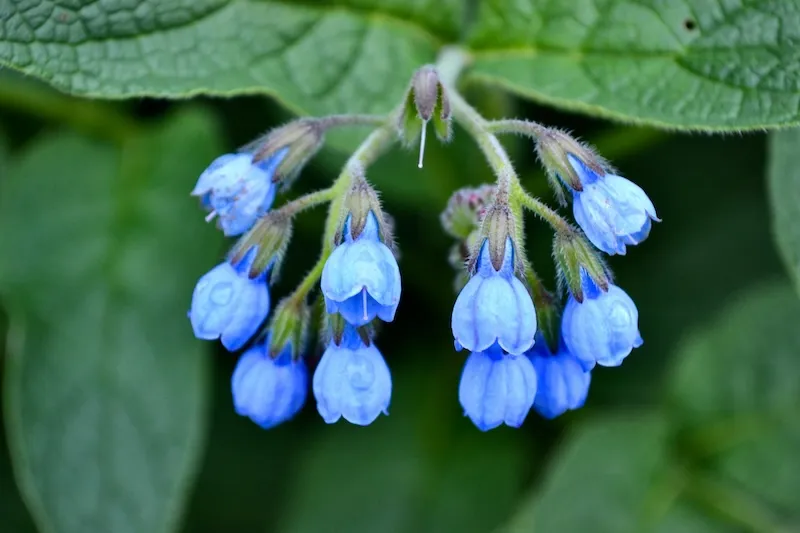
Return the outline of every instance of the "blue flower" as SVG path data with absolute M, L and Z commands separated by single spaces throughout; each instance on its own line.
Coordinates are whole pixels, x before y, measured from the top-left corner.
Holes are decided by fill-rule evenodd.
M 613 174 L 599 175 L 574 156 L 568 155 L 570 163 L 580 177 L 583 190 L 574 192 L 573 212 L 575 219 L 584 231 L 591 242 L 599 249 L 611 255 L 626 253 L 626 245 L 634 245 L 643 241 L 649 234 L 652 220 L 659 221 L 653 204 L 642 189 L 627 179 Z
M 542 339 L 527 353 L 535 369 L 538 382 L 538 387 L 533 407 L 544 417 L 550 419 L 554 418 L 569 410 L 577 409 L 583 406 L 588 394 L 591 377 L 591 372 L 585 370 L 579 361 L 567 350 L 562 341 L 556 353 L 552 353 L 548 347 L 546 342 Z
M 238 236 L 250 229 L 258 217 L 266 213 L 274 201 L 276 189 L 273 179 L 275 171 L 287 153 L 286 148 L 266 159 L 253 164 L 253 155 L 248 153 L 228 154 L 219 157 L 203 172 L 191 194 L 200 197 L 202 204 L 211 212 L 206 220 L 211 221 L 215 217 L 219 217 L 219 225 L 226 236 Z
M 537 378 L 533 365 L 527 357 L 505 354 L 496 344 L 486 351 L 473 352 L 467 360 L 462 373 L 459 389 L 459 399 L 465 413 L 480 430 L 485 431 L 495 428 L 504 423 L 512 427 L 518 427 L 522 424 L 533 404 L 537 389 Z
M 362 233 L 354 240 L 351 233 L 352 216 L 348 216 L 344 225 L 344 241 L 336 248 L 328 259 L 324 267 L 321 280 L 321 288 L 325 298 L 327 312 L 332 314 L 338 312 L 351 324 L 355 326 L 365 325 L 377 317 L 386 322 L 392 321 L 399 303 L 401 291 L 401 281 L 397 262 L 390 249 L 380 241 L 378 222 L 373 212 L 369 211 Z
M 562 319 L 561 332 L 567 348 L 581 363 L 584 369 L 589 370 L 597 364 L 604 366 L 619 366 L 632 349 L 641 346 L 643 342 L 638 329 L 638 311 L 632 299 L 621 288 L 610 284 L 608 291 L 592 299 L 586 299 L 580 304 L 570 295 Z
M 269 290 L 264 275 L 252 280 L 247 275 L 249 261 L 245 259 L 236 268 L 227 262 L 220 264 L 200 278 L 194 290 L 189 316 L 196 338 L 208 340 L 221 339 L 222 344 L 230 351 L 238 350 L 254 335 L 268 314 L 270 306 Z
M 382 413 L 387 414 L 391 396 L 392 384 L 389 370 L 381 354 L 373 343 L 367 347 L 353 327 L 346 325 L 341 343 L 337 345 L 332 340 L 323 355 L 313 377 L 313 390 L 319 412 L 326 423 L 336 423 L 342 416 L 351 423 L 363 426 L 369 425 Z
M 473 352 L 481 352 L 498 343 L 503 350 L 514 355 L 521 355 L 533 345 L 537 326 L 535 309 L 531 298 L 526 288 L 514 274 L 514 247 L 509 237 L 506 242 L 503 262 L 498 272 L 491 263 L 488 240 L 484 240 L 479 254 L 477 271 L 462 290 L 455 303 L 452 315 L 451 325 L 457 349 L 464 348 Z
M 246 416 L 265 429 L 273 427 L 291 418 L 301 409 L 307 396 L 308 376 L 306 365 L 303 359 L 292 360 L 291 349 L 289 345 L 274 359 L 269 356 L 267 348 L 269 341 L 263 344 L 259 344 L 246 351 L 239 360 L 232 376 L 232 391 L 235 409 L 239 415 Z

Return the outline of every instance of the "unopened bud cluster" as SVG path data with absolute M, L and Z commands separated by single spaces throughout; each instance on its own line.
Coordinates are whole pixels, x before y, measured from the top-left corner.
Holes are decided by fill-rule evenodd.
M 388 411 L 392 387 L 390 370 L 374 341 L 377 324 L 395 319 L 401 295 L 401 278 L 391 219 L 383 210 L 376 191 L 367 180 L 364 153 L 370 150 L 368 138 L 331 188 L 312 193 L 273 210 L 277 192 L 287 189 L 323 144 L 326 128 L 366 120 L 341 116 L 300 119 L 275 129 L 236 153 L 223 155 L 209 165 L 192 192 L 226 236 L 238 236 L 226 259 L 199 279 L 193 294 L 189 318 L 196 338 L 220 341 L 228 351 L 243 351 L 231 380 L 235 411 L 267 429 L 292 418 L 305 404 L 310 380 L 319 415 L 329 424 L 343 419 L 366 426 Z M 614 172 L 594 151 L 561 130 L 529 124 L 538 155 L 557 193 L 572 200 L 574 225 L 509 181 L 508 169 L 498 172 L 498 184 L 456 190 L 441 216 L 442 227 L 455 240 L 448 259 L 457 272 L 455 284 L 458 294 L 452 313 L 451 326 L 456 350 L 469 350 L 457 395 L 466 415 L 481 429 L 521 425 L 532 407 L 548 419 L 584 405 L 594 366 L 618 366 L 642 341 L 638 328 L 638 311 L 632 299 L 612 281 L 611 272 L 600 254 L 620 254 L 646 238 L 656 217 L 654 206 L 640 188 Z M 459 116 L 452 107 L 466 105 L 431 65 L 416 71 L 398 110 L 381 121 L 377 133 L 384 132 L 407 145 L 419 141 L 421 167 L 426 133 L 430 121 L 439 140 L 448 141 L 452 134 L 451 115 Z M 291 239 L 294 216 L 306 206 L 331 203 L 321 259 L 294 292 L 280 300 L 272 313 L 270 287 L 279 272 Z M 558 293 L 549 293 L 536 274 L 525 250 L 522 206 L 539 211 L 553 228 L 552 253 L 557 269 Z M 306 359 L 312 349 L 310 293 L 319 282 L 323 353 L 310 379 Z M 481 118 L 472 131 L 490 124 Z M 485 146 L 501 147 L 493 137 Z

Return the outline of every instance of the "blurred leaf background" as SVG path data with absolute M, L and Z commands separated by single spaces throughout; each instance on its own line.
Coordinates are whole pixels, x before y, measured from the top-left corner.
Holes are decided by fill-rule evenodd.
M 800 154 L 797 131 L 712 136 L 651 128 L 727 130 L 787 126 L 797 122 L 799 2 L 787 0 L 744 1 L 732 4 L 599 1 L 373 2 L 366 0 L 301 4 L 265 2 L 142 3 L 138 12 L 115 2 L 116 22 L 59 3 L 0 1 L 0 61 L 46 80 L 72 96 L 10 69 L 0 71 L 0 288 L 3 305 L 3 424 L 0 430 L 0 532 L 57 532 L 491 532 L 787 532 L 800 530 L 800 416 L 800 305 L 779 255 L 796 275 Z M 227 248 L 188 193 L 205 164 L 291 117 L 287 111 L 388 112 L 414 67 L 433 59 L 438 45 L 463 38 L 480 52 L 466 95 L 487 117 L 521 116 L 575 131 L 648 192 L 663 220 L 645 243 L 610 261 L 618 282 L 637 301 L 644 344 L 618 369 L 595 369 L 587 407 L 549 422 L 531 414 L 522 429 L 479 433 L 462 414 L 456 392 L 464 355 L 453 351 L 449 326 L 453 273 L 447 262 L 448 241 L 437 219 L 453 189 L 494 179 L 470 139 L 458 128 L 450 146 L 429 143 L 424 170 L 416 169 L 416 153 L 398 148 L 368 171 L 397 227 L 404 291 L 396 321 L 383 329 L 378 342 L 394 375 L 391 415 L 366 428 L 323 424 L 310 401 L 296 420 L 265 432 L 232 410 L 229 382 L 236 356 L 192 339 L 186 312 L 195 280 L 221 258 Z M 320 210 L 301 216 L 275 297 L 291 290 L 317 258 L 324 214 Z M 322 187 L 333 179 L 362 132 L 336 136 L 304 172 L 292 195 Z M 504 138 L 527 189 L 555 204 L 528 140 Z M 539 271 L 553 279 L 549 228 L 531 219 L 526 243 Z M 46 22 L 92 15 L 91 38 L 76 46 Z M 250 42 L 270 57 L 250 71 L 230 57 Z M 549 105 L 646 124 L 623 125 L 559 110 Z M 582 47 L 578 63 L 565 65 L 576 44 Z M 535 99 L 530 102 L 504 93 L 498 85 Z M 771 69 L 749 70 L 760 56 Z M 160 97 L 211 94 L 173 102 Z M 671 68 L 683 68 L 681 77 L 667 79 Z M 121 102 L 87 97 L 134 97 Z

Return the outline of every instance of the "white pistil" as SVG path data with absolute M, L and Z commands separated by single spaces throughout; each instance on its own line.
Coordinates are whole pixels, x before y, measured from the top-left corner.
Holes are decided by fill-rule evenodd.
M 423 121 L 423 126 L 421 131 L 420 146 L 420 151 L 419 155 L 418 168 L 423 168 L 423 164 L 424 154 L 426 139 L 427 121 Z
M 216 210 L 212 210 L 205 218 L 205 220 L 207 223 L 212 221 L 217 215 L 218 214 Z
M 363 287 L 362 291 L 363 299 L 363 309 L 364 313 L 363 316 L 363 320 L 368 320 L 367 298 L 367 294 L 366 287 Z

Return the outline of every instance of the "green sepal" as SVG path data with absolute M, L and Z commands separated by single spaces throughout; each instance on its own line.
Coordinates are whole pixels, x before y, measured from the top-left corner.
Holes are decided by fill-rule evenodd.
M 260 218 L 250 230 L 240 238 L 229 252 L 228 259 L 235 267 L 246 259 L 250 261 L 248 272 L 248 276 L 253 279 L 268 273 L 271 280 L 276 278 L 280 270 L 284 256 L 292 235 L 292 217 L 278 211 L 271 211 Z M 254 253 L 254 258 L 250 255 Z
M 581 270 L 585 272 L 594 283 L 603 291 L 607 291 L 611 281 L 611 277 L 609 269 L 598 253 L 579 230 L 572 228 L 566 230 L 559 231 L 554 235 L 553 254 L 559 274 L 559 282 L 566 286 L 578 302 L 582 302 L 584 298 L 583 287 L 581 277 Z
M 288 346 L 291 351 L 291 356 L 294 361 L 302 356 L 306 349 L 307 345 L 311 315 L 311 310 L 304 300 L 290 296 L 281 300 L 275 310 L 269 326 L 270 333 L 268 351 L 269 355 L 274 358 L 283 352 Z

